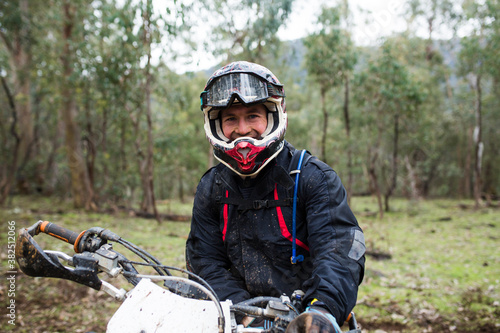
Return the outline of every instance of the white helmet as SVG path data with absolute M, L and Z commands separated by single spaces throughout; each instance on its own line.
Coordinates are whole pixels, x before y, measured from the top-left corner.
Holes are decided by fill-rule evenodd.
M 204 90 L 201 94 L 201 108 L 204 113 L 205 122 L 204 126 L 207 137 L 214 149 L 214 156 L 220 161 L 240 176 L 254 176 L 283 149 L 285 132 L 287 127 L 287 117 L 285 105 L 285 95 L 283 86 L 271 71 L 260 65 L 244 61 L 237 61 L 229 64 L 215 71 L 208 81 Z M 264 104 L 268 111 L 267 115 L 268 125 L 261 138 L 242 137 L 232 141 L 223 134 L 220 116 L 220 110 L 230 107 L 234 103 L 240 103 L 246 106 L 257 104 Z

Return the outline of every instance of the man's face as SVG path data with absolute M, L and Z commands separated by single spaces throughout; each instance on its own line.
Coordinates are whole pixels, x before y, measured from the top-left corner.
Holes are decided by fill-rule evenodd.
M 260 104 L 252 105 L 248 107 L 238 104 L 225 109 L 221 113 L 221 121 L 223 134 L 232 141 L 241 137 L 250 137 L 258 140 L 267 127 L 267 110 L 264 105 Z

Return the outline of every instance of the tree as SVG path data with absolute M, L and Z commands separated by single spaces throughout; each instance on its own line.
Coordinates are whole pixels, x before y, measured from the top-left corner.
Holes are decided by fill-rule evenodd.
M 139 108 L 139 116 L 143 111 L 146 119 L 146 135 L 145 152 L 140 147 L 138 122 L 135 123 L 136 137 L 136 142 L 139 160 L 139 169 L 141 177 L 143 192 L 143 198 L 141 204 L 141 211 L 147 213 L 152 211 L 159 223 L 160 221 L 155 201 L 153 177 L 154 173 L 153 158 L 153 138 L 152 127 L 151 104 L 151 82 L 152 78 L 151 69 L 151 49 L 155 33 L 154 28 L 154 24 L 152 16 L 152 0 L 147 0 L 142 12 L 143 23 L 142 30 L 142 41 L 146 58 L 146 64 L 144 68 L 144 79 L 143 88 L 145 105 Z
M 4 203 L 6 198 L 9 193 L 14 180 L 18 180 L 20 186 L 29 192 L 27 174 L 21 171 L 30 157 L 34 141 L 34 129 L 32 112 L 31 89 L 31 77 L 32 57 L 31 42 L 32 44 L 30 6 L 28 0 L 4 1 L 0 3 L 2 15 L 0 17 L 0 38 L 9 55 L 10 75 L 8 82 L 2 76 L 2 87 L 9 101 L 9 106 L 13 113 L 13 120 L 10 132 L 14 137 L 15 141 L 12 158 L 6 157 L 10 164 L 2 166 L 11 170 L 3 170 L 0 182 L 0 205 Z
M 346 30 L 340 29 L 342 8 L 340 7 L 334 7 L 330 8 L 324 7 L 321 14 L 318 19 L 318 23 L 320 27 L 320 31 L 306 38 L 305 44 L 308 50 L 305 56 L 305 64 L 309 75 L 311 75 L 319 87 L 321 102 L 321 108 L 323 115 L 323 122 L 321 146 L 321 156 L 322 160 L 328 163 L 328 157 L 326 153 L 326 143 L 328 124 L 328 115 L 326 96 L 328 91 L 337 86 L 344 85 L 344 103 L 343 110 L 348 146 L 350 142 L 349 99 L 349 76 L 357 60 L 356 53 L 349 34 Z M 351 166 L 351 153 L 348 147 L 348 166 L 349 170 Z
M 380 50 L 373 58 L 368 61 L 368 67 L 357 75 L 356 84 L 356 99 L 359 105 L 363 107 L 362 111 L 366 114 L 367 119 L 360 129 L 366 135 L 370 132 L 367 161 L 371 192 L 378 196 L 379 207 L 382 208 L 380 196 L 383 192 L 384 200 L 384 210 L 389 211 L 389 200 L 397 186 L 397 178 L 399 167 L 399 158 L 401 125 L 413 117 L 419 117 L 419 107 L 424 98 L 419 82 L 407 69 L 399 58 L 403 58 L 405 54 L 397 48 L 405 46 L 398 37 L 385 41 Z M 380 177 L 384 182 L 386 186 L 381 185 Z
M 12 181 L 15 177 L 19 153 L 20 138 L 16 129 L 17 121 L 17 114 L 13 96 L 12 95 L 4 77 L 2 75 L 1 79 L 2 87 L 6 94 L 9 106 L 12 116 L 12 122 L 9 131 L 12 136 L 14 141 L 12 149 L 12 158 L 9 164 L 5 162 L 0 171 L 2 177 L 0 180 L 0 205 L 4 204 L 10 192 Z M 10 147 L 9 141 L 6 135 L 2 135 L 2 147 Z M 2 130 L 2 133 L 7 133 L 7 130 Z
M 461 40 L 462 49 L 459 56 L 460 62 L 460 72 L 463 76 L 467 77 L 471 90 L 475 92 L 474 108 L 474 117 L 475 121 L 473 138 L 474 142 L 474 191 L 475 207 L 478 208 L 481 204 L 481 197 L 484 185 L 483 180 L 482 167 L 485 149 L 483 138 L 483 88 L 485 79 L 492 78 L 494 82 L 499 82 L 500 78 L 498 67 L 500 64 L 497 53 L 500 39 L 499 34 L 498 11 L 500 7 L 497 1 L 476 2 L 476 1 L 464 1 L 464 12 L 468 22 L 474 28 L 470 35 Z
M 93 185 L 90 180 L 83 153 L 81 143 L 81 134 L 80 127 L 77 120 L 78 109 L 76 104 L 74 87 L 75 85 L 73 77 L 74 69 L 73 49 L 76 42 L 76 34 L 75 30 L 81 28 L 82 23 L 78 11 L 82 9 L 73 1 L 67 0 L 63 0 L 61 4 L 63 13 L 62 34 L 62 39 L 63 43 L 61 52 L 62 72 L 61 93 L 62 103 L 60 111 L 60 115 L 65 128 L 65 133 L 66 153 L 71 176 L 71 191 L 75 208 L 95 209 L 97 208 L 94 197 L 94 192 Z

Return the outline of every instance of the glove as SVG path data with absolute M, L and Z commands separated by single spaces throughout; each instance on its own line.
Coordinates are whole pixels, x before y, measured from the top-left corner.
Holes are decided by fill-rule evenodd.
M 334 316 L 322 308 L 313 306 L 307 308 L 303 313 L 296 318 L 289 324 L 287 328 L 286 333 L 342 333 L 342 332 Z

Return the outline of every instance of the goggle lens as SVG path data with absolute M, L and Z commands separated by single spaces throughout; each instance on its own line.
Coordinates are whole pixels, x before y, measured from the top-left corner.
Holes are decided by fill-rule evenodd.
M 248 104 L 258 102 L 266 99 L 271 95 L 268 89 L 268 84 L 256 76 L 245 73 L 233 73 L 217 78 L 201 95 L 201 100 L 202 108 L 207 106 L 218 107 L 227 107 L 233 100 L 236 95 L 242 103 Z M 272 95 L 283 96 L 281 87 L 271 87 Z

